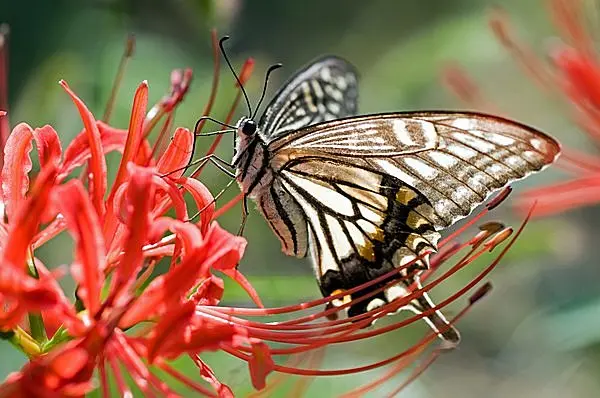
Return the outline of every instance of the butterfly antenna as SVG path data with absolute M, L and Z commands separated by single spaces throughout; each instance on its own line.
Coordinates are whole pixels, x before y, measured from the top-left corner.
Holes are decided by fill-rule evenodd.
M 252 111 L 249 99 L 244 87 L 241 82 L 239 78 L 231 64 L 223 47 L 223 43 L 231 37 L 225 36 L 220 39 L 219 44 L 220 49 L 227 64 L 230 70 L 234 76 L 243 94 L 249 111 L 249 115 L 252 115 Z
M 197 121 L 194 128 L 194 132 L 195 134 L 199 134 L 199 128 L 201 123 L 206 120 L 210 121 L 230 129 L 235 129 L 236 127 L 232 125 L 222 122 L 213 118 L 209 116 L 201 116 Z
M 215 119 L 209 116 L 201 116 L 197 121 L 194 128 L 193 133 L 192 151 L 190 157 L 188 164 L 182 169 L 186 170 L 190 167 L 193 161 L 194 156 L 196 147 L 196 142 L 197 138 L 200 134 L 200 126 L 203 121 L 208 120 L 218 124 L 225 127 L 227 127 L 231 130 L 225 130 L 221 133 L 230 132 L 235 132 L 236 127 L 222 122 Z M 205 136 L 216 135 L 216 134 L 211 133 L 209 134 L 205 134 Z M 180 170 L 175 170 L 171 172 L 179 171 Z
M 256 115 L 263 101 L 266 94 L 267 87 L 270 74 L 275 70 L 283 66 L 281 63 L 276 63 L 278 64 L 271 65 L 268 69 L 266 73 L 262 92 L 260 99 L 256 107 L 254 112 L 251 117 L 253 120 Z

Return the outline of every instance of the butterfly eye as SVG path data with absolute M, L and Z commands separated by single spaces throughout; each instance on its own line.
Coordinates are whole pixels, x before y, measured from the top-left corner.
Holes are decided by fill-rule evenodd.
M 257 127 L 256 123 L 252 120 L 248 120 L 244 122 L 244 123 L 241 130 L 243 134 L 248 135 L 253 135 L 256 131 Z

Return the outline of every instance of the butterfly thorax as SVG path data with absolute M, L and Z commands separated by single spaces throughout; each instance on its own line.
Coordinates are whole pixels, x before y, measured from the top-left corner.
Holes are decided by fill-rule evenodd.
M 247 196 L 254 199 L 259 195 L 262 189 L 270 184 L 273 178 L 272 170 L 269 166 L 269 158 L 267 150 L 267 146 L 256 125 L 252 119 L 244 117 L 239 121 L 237 125 L 235 153 L 232 162 L 236 170 L 236 178 L 240 186 L 243 193 Z

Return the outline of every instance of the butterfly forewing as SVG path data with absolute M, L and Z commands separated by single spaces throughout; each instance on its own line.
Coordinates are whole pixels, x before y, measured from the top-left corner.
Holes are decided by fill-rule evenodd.
M 270 149 L 274 155 L 270 163 L 282 169 L 292 161 L 296 163 L 315 157 L 323 159 L 338 158 L 355 165 L 359 169 L 368 169 L 392 176 L 408 184 L 426 197 L 434 208 L 434 225 L 438 231 L 469 214 L 473 208 L 484 201 L 492 192 L 553 162 L 559 152 L 559 144 L 546 135 L 534 129 L 509 120 L 493 116 L 474 113 L 457 113 L 432 112 L 428 113 L 398 113 L 349 118 L 306 128 L 272 143 Z
M 306 152 L 326 156 L 381 157 L 396 156 L 436 148 L 439 143 L 439 136 L 433 123 L 420 120 L 414 120 L 405 115 L 393 113 L 374 115 L 362 116 L 337 120 L 308 127 L 271 143 L 270 148 L 272 152 L 301 154 Z
M 357 111 L 357 83 L 358 78 L 354 67 L 346 61 L 338 57 L 328 56 L 315 61 L 294 75 L 275 96 L 273 100 L 267 107 L 258 124 L 261 132 L 268 143 L 289 133 L 310 125 L 354 115 Z

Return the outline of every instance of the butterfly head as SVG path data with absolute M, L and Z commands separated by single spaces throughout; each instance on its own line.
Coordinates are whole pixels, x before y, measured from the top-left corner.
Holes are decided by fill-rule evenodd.
M 252 119 L 247 117 L 243 117 L 238 123 L 236 127 L 237 131 L 237 134 L 242 136 L 251 137 L 255 135 L 257 131 L 257 126 L 256 122 Z
M 234 154 L 232 163 L 236 165 L 247 151 L 246 151 L 253 141 L 255 141 L 258 137 L 258 127 L 256 122 L 251 117 L 242 117 L 235 126 L 235 137 Z

